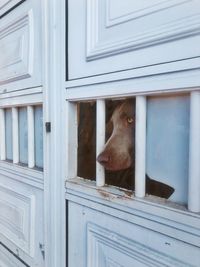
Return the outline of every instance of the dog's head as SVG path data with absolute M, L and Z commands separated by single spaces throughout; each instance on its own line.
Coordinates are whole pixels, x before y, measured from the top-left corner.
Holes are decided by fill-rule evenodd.
M 134 143 L 135 121 L 135 109 L 133 100 L 126 100 L 116 107 L 107 125 L 107 131 L 110 132 L 110 136 L 106 143 L 102 152 L 97 156 L 97 161 L 104 166 L 106 170 L 114 171 L 123 170 L 128 168 L 132 165 L 133 161 Z

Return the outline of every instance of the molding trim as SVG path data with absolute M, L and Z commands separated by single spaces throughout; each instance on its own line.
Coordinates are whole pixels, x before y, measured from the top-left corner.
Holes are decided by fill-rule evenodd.
M 0 28 L 0 43 L 1 57 L 2 55 L 0 66 L 0 85 L 13 81 L 16 81 L 21 79 L 28 78 L 32 76 L 34 47 L 33 44 L 34 40 L 33 21 L 33 11 L 29 10 L 26 14 L 17 19 L 13 22 Z
M 6 0 L 1 4 L 0 5 L 0 18 L 7 14 L 7 13 L 13 9 L 17 6 L 27 0 Z
M 113 74 L 112 76 L 105 77 L 101 77 L 94 79 L 83 80 L 77 81 L 68 82 L 65 96 L 66 100 L 73 101 L 77 101 L 90 100 L 115 98 L 128 97 L 139 95 L 151 95 L 182 93 L 189 92 L 200 89 L 200 69 L 180 71 L 172 71 L 165 73 L 151 74 L 146 72 L 146 69 L 136 70 L 136 73 L 133 77 L 134 71 Z M 197 63 L 200 61 L 197 59 Z
M 99 211 L 141 226 L 154 231 L 158 231 L 160 233 L 190 244 L 200 247 L 200 214 L 192 213 L 182 206 L 178 205 L 175 203 L 159 198 L 159 204 L 156 197 L 146 197 L 141 199 L 137 198 L 130 194 L 130 191 L 119 189 L 115 187 L 103 187 L 100 189 L 96 187 L 94 182 L 80 178 L 75 178 L 66 181 L 66 199 Z
M 144 266 L 155 267 L 169 266 L 190 267 L 194 267 L 194 265 L 186 263 L 170 256 L 155 250 L 150 247 L 132 239 L 123 236 L 119 234 L 108 230 L 91 223 L 87 223 L 87 267 L 98 267 L 100 262 L 104 262 L 105 266 L 122 267 L 126 266 L 125 262 L 136 265 L 137 264 L 144 264 Z M 123 259 L 119 256 L 123 254 Z
M 25 266 L 19 259 L 16 259 L 18 258 L 6 248 L 0 243 L 0 266 L 15 267 L 28 267 L 27 263 Z
M 19 106 L 24 105 L 35 104 L 35 105 L 44 103 L 43 102 L 43 88 L 41 87 L 37 87 L 28 89 L 20 90 L 19 90 L 11 92 L 7 92 L 3 90 L 2 89 L 2 93 L 0 90 L 0 107 L 4 108 L 7 107 Z
M 124 23 L 130 20 L 135 20 L 135 19 L 143 17 L 147 15 L 171 8 L 175 6 L 190 2 L 193 0 L 162 0 L 156 2 L 158 3 L 151 4 L 153 3 L 149 1 L 149 3 L 143 8 L 138 8 L 136 9 L 134 4 L 134 10 L 131 11 L 130 8 L 123 13 L 125 14 L 121 14 L 118 16 L 113 16 L 111 11 L 112 7 L 112 1 L 116 6 L 116 1 L 111 0 L 105 0 L 106 2 L 106 27 L 110 27 L 119 24 Z
M 0 187 L 0 207 L 1 211 L 0 214 L 1 234 L 2 234 L 11 241 L 33 258 L 35 254 L 35 208 L 36 210 L 35 203 L 35 196 L 25 192 L 18 192 L 1 184 Z
M 167 42 L 189 37 L 195 35 L 200 34 L 200 14 L 196 14 L 192 16 L 174 20 L 165 24 L 156 27 L 151 30 L 143 32 L 139 34 L 134 34 L 130 37 L 123 39 L 118 38 L 115 42 L 105 41 L 100 42 L 99 33 L 100 29 L 99 28 L 99 0 L 87 0 L 87 15 L 88 13 L 87 22 L 87 49 L 86 60 L 89 61 L 110 56 L 113 55 L 131 51 Z M 173 4 L 169 1 L 165 4 L 167 9 L 168 8 L 175 5 L 182 4 L 189 1 L 177 0 L 172 2 Z M 147 9 L 145 12 L 145 15 L 151 14 L 153 11 Z M 159 11 L 159 7 L 154 7 L 154 12 Z M 126 21 L 121 21 L 119 23 L 127 22 Z M 120 18 L 120 20 L 124 17 Z
M 32 186 L 39 189 L 43 190 L 44 189 L 44 185 L 43 172 L 33 169 L 32 169 L 15 164 L 4 161 L 0 161 L 0 174 L 9 178 L 13 180 L 16 180 Z

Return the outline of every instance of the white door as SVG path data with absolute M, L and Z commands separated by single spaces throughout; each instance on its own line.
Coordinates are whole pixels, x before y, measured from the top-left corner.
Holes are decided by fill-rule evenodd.
M 200 153 L 200 81 L 199 76 L 200 50 L 198 44 L 200 37 L 200 1 L 171 1 L 87 0 L 68 0 L 68 79 L 65 83 L 66 131 L 66 147 L 62 150 L 67 152 L 66 165 L 66 196 L 68 211 L 68 267 L 142 266 L 200 266 L 200 171 L 199 167 Z M 119 170 L 132 168 L 132 179 L 120 175 Z M 106 141 L 105 132 L 110 120 L 112 124 L 109 143 Z M 126 122 L 121 123 L 122 117 Z M 96 161 L 97 156 L 100 163 Z
M 42 47 L 41 36 L 41 2 L 28 0 L 24 1 L 11 0 L 13 1 L 0 1 L 0 160 L 0 256 L 0 266 L 44 266 L 44 191 L 43 168 L 43 91 L 41 75 L 42 67 L 41 51 Z

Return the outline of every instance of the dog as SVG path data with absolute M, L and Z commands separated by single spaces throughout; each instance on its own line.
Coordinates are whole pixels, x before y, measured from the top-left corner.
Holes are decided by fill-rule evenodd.
M 116 107 L 107 125 L 107 132 L 111 134 L 105 145 L 103 151 L 98 155 L 97 160 L 100 164 L 104 166 L 106 170 L 113 171 L 118 171 L 122 170 L 127 169 L 133 164 L 133 157 L 134 159 L 133 150 L 133 144 L 135 129 L 135 122 L 134 105 L 131 100 L 128 100 Z
M 135 153 L 134 149 L 135 143 L 135 102 L 132 98 L 119 103 L 114 110 L 106 126 L 108 139 L 104 147 L 102 152 L 98 155 L 97 160 L 106 170 L 107 177 L 108 175 L 112 181 L 114 180 L 116 175 L 118 181 L 121 179 L 125 184 L 129 184 L 128 190 L 129 189 L 134 187 Z M 175 189 L 170 186 L 153 179 L 146 175 L 146 192 L 149 194 L 161 197 L 168 199 L 173 193 Z

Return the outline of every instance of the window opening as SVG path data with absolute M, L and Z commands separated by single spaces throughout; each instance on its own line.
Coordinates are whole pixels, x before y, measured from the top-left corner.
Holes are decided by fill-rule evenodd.
M 199 138 L 200 132 L 200 123 L 199 119 L 200 103 L 200 92 L 191 92 L 189 93 L 168 95 L 144 96 L 140 95 L 135 97 L 115 99 L 100 99 L 87 102 L 67 102 L 68 116 L 71 127 L 68 130 L 68 136 L 69 140 L 68 147 L 69 158 L 68 173 L 68 177 L 73 178 L 77 176 L 81 177 L 85 179 L 96 180 L 96 187 L 107 185 L 116 186 L 122 189 L 131 190 L 130 195 L 134 194 L 137 197 L 146 197 L 151 198 L 156 201 L 156 197 L 161 197 L 164 201 L 157 199 L 159 203 L 177 203 L 188 207 L 190 211 L 200 212 L 199 199 L 200 191 L 199 180 L 200 168 L 198 163 L 200 158 Z
M 96 104 L 93 100 L 92 102 L 81 102 L 77 104 L 78 127 L 78 176 L 86 179 L 95 180 L 96 178 Z
M 42 170 L 43 166 L 43 111 L 41 105 L 36 106 L 28 105 L 30 106 L 25 106 L 6 108 L 1 108 L 0 111 L 0 152 L 1 160 L 11 161 L 15 164 L 19 164 L 23 166 L 27 166 L 30 168 L 36 168 Z
M 150 176 L 159 178 L 159 181 L 172 187 L 174 191 L 170 198 L 172 201 L 184 204 L 186 204 L 188 199 L 187 199 L 189 156 L 189 134 L 190 112 L 190 102 L 189 95 L 173 95 L 175 96 L 157 97 L 149 97 L 147 104 L 147 172 Z
M 27 116 L 27 108 L 25 107 L 20 107 L 19 110 L 19 157 L 20 163 L 28 165 L 28 133 Z
M 35 106 L 34 111 L 34 127 L 35 145 L 35 166 L 39 168 L 43 168 L 43 117 L 42 106 Z

